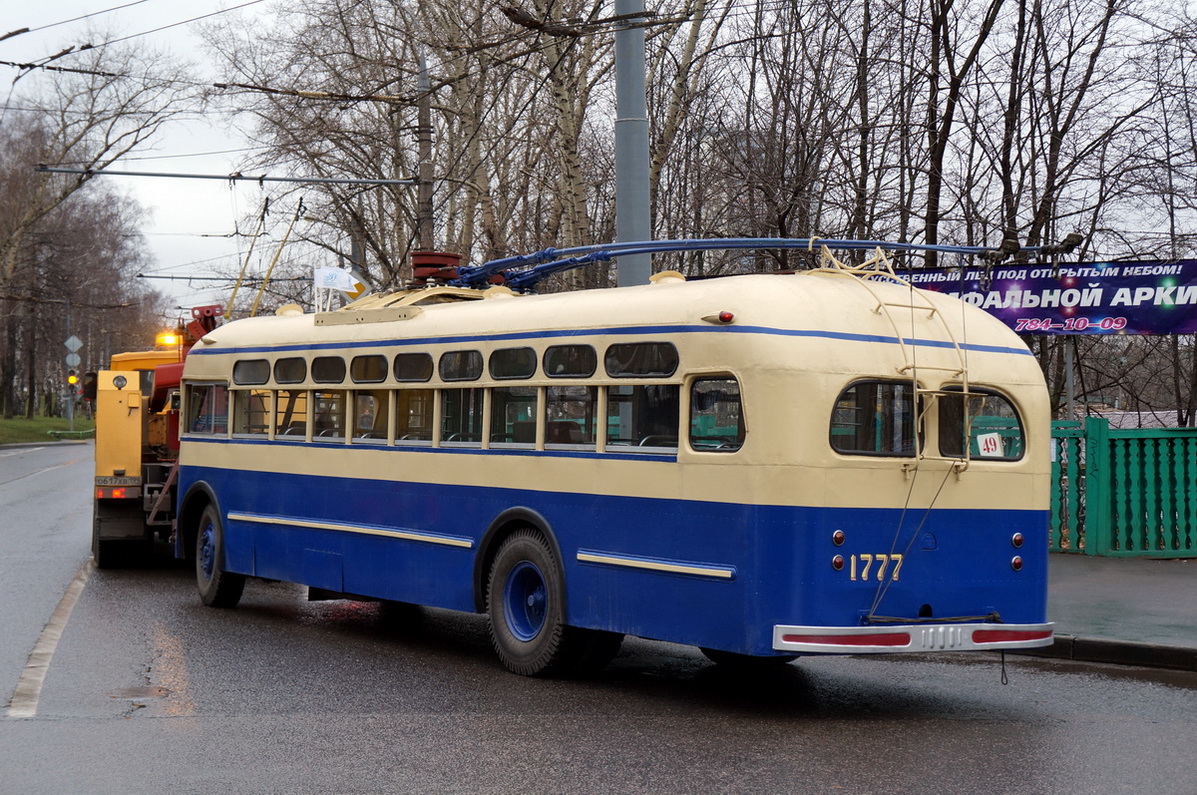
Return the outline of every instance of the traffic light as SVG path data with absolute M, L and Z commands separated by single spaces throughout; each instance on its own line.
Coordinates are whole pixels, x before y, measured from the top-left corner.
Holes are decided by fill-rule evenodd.
M 67 379 L 68 384 L 73 387 L 77 385 L 79 380 L 77 370 L 72 368 L 68 370 Z
M 82 393 L 84 400 L 95 402 L 97 394 L 97 373 L 93 372 L 87 372 L 83 374 L 82 385 Z

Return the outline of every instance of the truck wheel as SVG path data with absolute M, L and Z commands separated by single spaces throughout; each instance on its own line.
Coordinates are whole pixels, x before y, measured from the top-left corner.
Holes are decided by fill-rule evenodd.
M 117 542 L 109 541 L 104 541 L 99 538 L 98 525 L 93 525 L 92 552 L 96 568 L 101 569 L 119 568 L 125 564 L 125 556 L 121 554 L 122 550 Z
M 198 589 L 203 604 L 212 607 L 231 608 L 236 607 L 242 595 L 246 576 L 225 571 L 225 554 L 222 523 L 218 512 L 214 506 L 208 505 L 202 513 L 196 540 L 196 573 Z
M 149 544 L 141 539 L 133 538 L 101 539 L 101 526 L 106 523 L 126 524 L 131 523 L 140 524 L 143 518 L 136 506 L 103 506 L 97 501 L 93 508 L 92 554 L 97 569 L 127 568 L 141 562 L 148 552 Z

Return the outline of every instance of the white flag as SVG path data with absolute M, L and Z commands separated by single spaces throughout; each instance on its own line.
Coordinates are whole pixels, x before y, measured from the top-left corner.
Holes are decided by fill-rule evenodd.
M 344 291 L 352 291 L 355 286 L 354 280 L 349 271 L 333 267 L 316 267 L 314 275 L 314 288 L 319 289 L 334 289 Z

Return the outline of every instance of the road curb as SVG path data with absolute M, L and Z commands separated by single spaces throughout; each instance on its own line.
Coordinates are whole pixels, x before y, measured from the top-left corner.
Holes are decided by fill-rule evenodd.
M 1182 647 L 1157 644 L 1057 634 L 1051 646 L 1035 649 L 1027 649 L 1010 652 L 1024 655 L 1093 662 L 1160 668 L 1197 672 L 1197 648 Z

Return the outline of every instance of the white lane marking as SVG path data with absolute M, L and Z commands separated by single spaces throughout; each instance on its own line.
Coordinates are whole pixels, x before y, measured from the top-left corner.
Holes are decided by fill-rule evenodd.
M 35 447 L 31 448 L 23 448 L 17 449 L 7 452 L 0 453 L 0 458 L 5 457 L 43 450 L 46 449 L 43 447 Z
M 0 482 L 0 486 L 6 485 L 56 469 L 75 464 L 76 460 L 73 459 L 64 463 L 48 467 L 29 473 L 20 476 L 6 481 Z
M 7 712 L 8 718 L 28 718 L 36 715 L 42 687 L 58 643 L 72 611 L 90 576 L 94 570 L 94 561 L 90 558 L 78 571 L 40 634 L 14 690 Z

